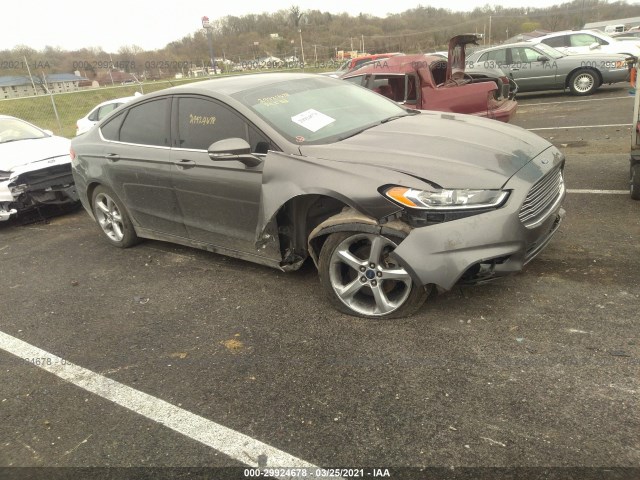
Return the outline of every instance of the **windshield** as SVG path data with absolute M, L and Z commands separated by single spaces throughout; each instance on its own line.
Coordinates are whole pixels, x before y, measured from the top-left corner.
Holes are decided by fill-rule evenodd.
M 248 107 L 290 141 L 299 144 L 320 144 L 333 143 L 395 117 L 409 115 L 407 111 L 392 101 L 364 88 L 339 80 L 319 76 L 307 78 L 298 78 L 243 91 L 232 96 Z
M 38 128 L 18 119 L 12 118 L 0 118 L 0 143 L 5 143 L 22 140 L 44 138 L 50 136 Z
M 543 52 L 543 53 L 551 58 L 556 59 L 564 56 L 561 52 L 543 43 L 539 43 L 535 45 L 537 49 Z

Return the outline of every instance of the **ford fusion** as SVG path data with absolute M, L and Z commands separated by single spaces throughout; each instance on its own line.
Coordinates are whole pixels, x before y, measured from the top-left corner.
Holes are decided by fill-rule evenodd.
M 517 272 L 545 248 L 564 217 L 563 155 L 547 141 L 521 128 L 472 116 L 406 110 L 386 98 L 347 82 L 311 74 L 275 73 L 211 80 L 156 92 L 127 103 L 86 134 L 71 141 L 73 174 L 83 206 L 96 221 L 105 239 L 116 247 L 130 247 L 144 237 L 187 245 L 288 271 L 296 270 L 310 257 L 319 271 L 320 282 L 329 302 L 344 313 L 371 318 L 400 317 L 414 313 L 434 289 L 448 290 L 458 283 L 479 283 Z

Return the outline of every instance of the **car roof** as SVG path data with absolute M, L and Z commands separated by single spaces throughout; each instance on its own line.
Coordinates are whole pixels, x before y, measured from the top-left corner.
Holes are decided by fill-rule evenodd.
M 243 75 L 238 75 L 201 81 L 179 86 L 177 86 L 162 90 L 146 95 L 145 98 L 167 94 L 194 93 L 209 94 L 213 93 L 231 96 L 237 93 L 254 88 L 265 86 L 285 81 L 309 78 L 320 78 L 329 79 L 330 77 L 304 73 L 279 73 L 263 73 Z
M 134 95 L 134 96 L 123 97 L 107 100 L 99 104 L 94 107 L 95 108 L 114 103 L 120 103 L 127 102 L 134 99 L 134 98 L 138 98 L 138 97 Z
M 601 31 L 586 29 L 581 30 L 566 30 L 562 31 L 554 32 L 535 38 L 535 40 L 549 38 L 561 35 L 573 34 L 586 33 L 590 34 L 594 34 L 598 36 L 610 37 L 610 35 Z
M 536 41 L 539 39 L 537 38 L 531 41 L 523 41 L 505 44 L 497 46 L 491 47 L 473 52 L 473 53 L 469 54 L 469 57 L 486 52 L 500 49 L 518 47 L 534 47 L 540 44 L 542 42 Z

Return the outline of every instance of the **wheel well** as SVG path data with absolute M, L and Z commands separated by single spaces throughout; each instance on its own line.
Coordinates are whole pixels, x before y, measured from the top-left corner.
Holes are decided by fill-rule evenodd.
M 277 228 L 282 256 L 284 265 L 297 263 L 308 256 L 308 237 L 313 229 L 328 218 L 341 212 L 347 205 L 343 202 L 332 197 L 321 195 L 314 194 L 299 196 L 289 200 L 282 206 L 276 215 Z M 326 238 L 318 239 L 320 249 Z
M 596 74 L 595 75 L 598 81 L 598 86 L 603 84 L 603 80 L 601 74 L 601 73 L 598 69 L 591 67 L 578 67 L 573 70 L 567 75 L 565 83 L 565 87 L 568 88 L 569 86 L 570 80 L 575 73 L 582 70 L 587 70 L 591 71 Z
M 96 182 L 91 182 L 87 187 L 87 197 L 89 205 L 93 210 L 93 203 L 92 205 L 93 199 L 93 193 L 98 186 L 100 186 L 100 183 Z

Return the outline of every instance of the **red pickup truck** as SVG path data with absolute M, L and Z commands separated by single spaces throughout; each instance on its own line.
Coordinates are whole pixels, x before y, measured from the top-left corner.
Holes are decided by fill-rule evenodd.
M 379 60 L 375 60 L 340 78 L 371 89 L 409 108 L 478 115 L 507 122 L 515 115 L 517 104 L 515 97 L 517 85 L 498 69 L 481 72 L 475 69 L 472 74 L 465 72 L 465 46 L 470 43 L 477 44 L 478 37 L 474 35 L 459 35 L 450 40 L 449 45 L 448 58 L 438 55 L 398 55 Z

